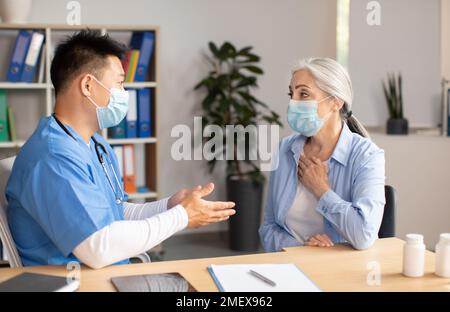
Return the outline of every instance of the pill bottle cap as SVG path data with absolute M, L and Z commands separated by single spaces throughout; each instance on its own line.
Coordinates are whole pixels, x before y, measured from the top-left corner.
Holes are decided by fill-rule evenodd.
M 444 233 L 440 234 L 440 242 L 448 244 L 450 244 L 450 233 Z
M 406 242 L 409 244 L 422 244 L 423 242 L 423 235 L 419 234 L 407 234 L 406 237 Z

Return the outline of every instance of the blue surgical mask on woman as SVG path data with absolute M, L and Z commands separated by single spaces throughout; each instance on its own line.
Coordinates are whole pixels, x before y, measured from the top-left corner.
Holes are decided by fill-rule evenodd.
M 96 107 L 96 111 L 99 128 L 102 129 L 112 127 L 118 125 L 125 117 L 128 111 L 129 94 L 128 91 L 117 88 L 113 88 L 109 89 L 102 84 L 96 77 L 92 76 L 100 85 L 110 93 L 110 98 L 107 106 L 103 107 L 100 106 L 94 101 L 89 97 L 87 97 Z
M 287 118 L 290 126 L 293 130 L 307 137 L 311 137 L 318 133 L 323 126 L 326 121 L 329 117 L 331 115 L 332 111 L 322 118 L 319 117 L 317 112 L 318 104 L 333 96 L 329 96 L 319 101 L 313 100 L 305 100 L 297 101 L 291 99 L 288 106 Z

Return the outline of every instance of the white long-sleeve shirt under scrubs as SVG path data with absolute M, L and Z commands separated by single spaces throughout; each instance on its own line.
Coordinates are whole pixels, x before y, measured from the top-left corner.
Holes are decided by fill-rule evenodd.
M 188 221 L 188 216 L 186 211 L 183 206 L 177 205 L 171 209 L 167 209 L 168 198 L 144 204 L 124 203 L 124 221 L 116 221 L 96 232 L 83 241 L 73 250 L 73 254 L 83 263 L 92 268 L 101 268 L 119 261 L 133 257 L 149 250 L 177 232 L 187 227 Z

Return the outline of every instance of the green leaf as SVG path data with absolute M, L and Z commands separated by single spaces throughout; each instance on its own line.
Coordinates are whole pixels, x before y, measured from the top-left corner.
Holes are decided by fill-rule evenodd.
M 252 86 L 256 86 L 256 77 L 245 77 L 234 87 L 237 89 Z
M 231 59 L 235 58 L 237 52 L 235 48 L 231 43 L 227 42 L 225 42 L 221 47 L 219 51 L 220 51 L 221 58 L 222 60 Z
M 246 47 L 245 47 L 240 50 L 239 50 L 237 54 L 240 56 L 245 56 L 249 54 L 249 53 L 253 48 L 252 46 L 248 46 Z
M 403 75 L 399 74 L 398 79 L 398 93 L 399 113 L 399 118 L 403 118 L 403 103 L 402 86 L 402 76 Z
M 258 74 L 262 74 L 264 73 L 262 69 L 256 66 L 244 66 L 242 67 L 248 70 L 253 73 Z
M 205 110 L 209 109 L 213 103 L 214 103 L 217 96 L 217 94 L 215 93 L 211 93 L 207 95 L 202 102 L 202 108 Z
M 260 57 L 253 54 L 248 54 L 246 59 L 246 63 L 247 62 L 253 63 L 258 62 L 260 61 Z
M 387 90 L 387 88 L 384 81 L 382 83 L 384 93 L 388 107 L 390 117 L 392 118 L 394 116 L 394 112 L 393 110 L 391 98 Z
M 397 107 L 396 98 L 395 79 L 392 74 L 389 74 L 388 78 L 389 84 L 389 91 L 391 102 L 391 103 L 393 110 L 393 118 L 397 118 Z
M 194 90 L 198 90 L 200 88 L 204 86 L 205 80 L 205 79 L 201 81 L 194 87 Z
M 237 92 L 243 99 L 249 103 L 253 102 L 256 103 L 258 102 L 258 100 L 252 96 L 249 92 L 239 91 L 237 91 Z
M 220 59 L 220 54 L 219 50 L 215 44 L 216 43 L 210 42 L 209 41 L 209 46 L 210 50 L 215 57 Z

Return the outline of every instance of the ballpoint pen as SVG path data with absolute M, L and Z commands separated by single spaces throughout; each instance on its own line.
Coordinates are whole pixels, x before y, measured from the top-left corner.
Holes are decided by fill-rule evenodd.
M 270 285 L 271 286 L 276 286 L 276 283 L 273 281 L 264 276 L 257 272 L 252 270 L 249 270 L 249 273 L 253 276 Z

